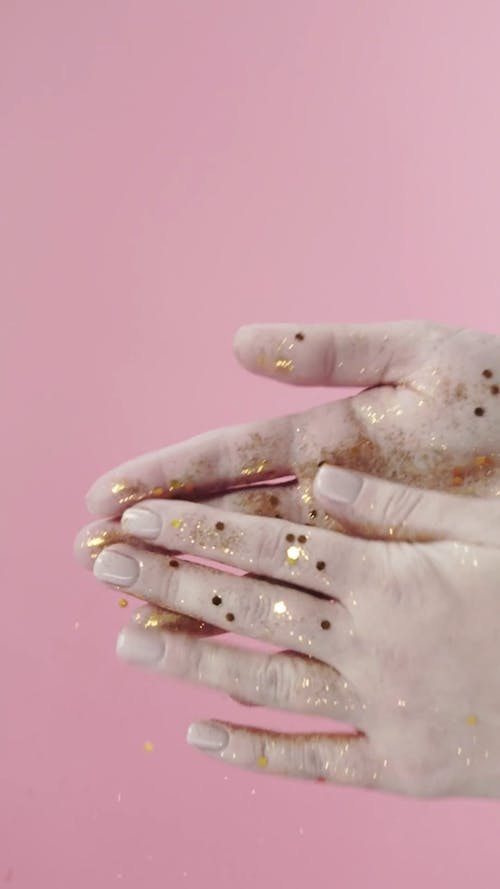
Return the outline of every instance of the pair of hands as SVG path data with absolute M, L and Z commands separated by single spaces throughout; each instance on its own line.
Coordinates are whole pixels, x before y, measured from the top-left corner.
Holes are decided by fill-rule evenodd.
M 127 462 L 96 481 L 86 497 L 90 512 L 104 517 L 81 530 L 76 542 L 77 555 L 99 580 L 148 601 L 119 636 L 117 651 L 123 659 L 225 691 L 244 703 L 325 716 L 354 726 L 355 734 L 287 735 L 213 721 L 191 725 L 187 740 L 213 757 L 250 769 L 420 796 L 500 796 L 500 342 L 495 336 L 426 323 L 348 326 L 245 326 L 236 334 L 235 354 L 247 369 L 297 385 L 368 387 L 355 396 L 290 416 L 212 432 Z M 268 642 L 278 650 L 271 655 L 216 643 L 215 636 L 228 631 Z M 212 560 L 221 568 L 194 563 L 183 556 Z

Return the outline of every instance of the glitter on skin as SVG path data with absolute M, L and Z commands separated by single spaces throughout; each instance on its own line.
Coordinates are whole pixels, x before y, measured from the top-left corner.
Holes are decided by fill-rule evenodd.
M 301 552 L 300 548 L 296 546 L 290 546 L 287 550 L 287 558 L 290 563 L 294 563 L 300 558 Z
M 467 717 L 467 723 L 470 725 L 476 725 L 478 720 L 477 721 L 477 716 L 476 716 L 472 714 Z
M 254 465 L 244 467 L 241 471 L 241 475 L 246 476 L 250 476 L 258 474 L 264 471 L 268 463 L 267 459 L 261 459 L 260 461 L 256 461 Z
M 177 529 L 181 527 L 182 523 L 182 520 L 178 518 L 174 518 L 176 519 L 172 519 L 171 524 L 172 527 L 177 528 Z
M 268 765 L 268 761 L 267 757 L 263 756 L 260 756 L 257 761 L 258 766 L 263 768 L 267 766 Z
M 274 605 L 274 609 L 273 609 L 276 614 L 285 614 L 287 610 L 287 608 L 285 602 L 281 601 L 279 601 Z
M 294 368 L 294 364 L 292 360 L 288 359 L 283 359 L 281 358 L 276 360 L 275 365 L 276 369 L 283 372 L 287 373 L 292 372 Z
M 185 485 L 183 481 L 177 479 L 173 479 L 170 483 L 168 487 L 169 492 L 171 492 L 182 489 Z

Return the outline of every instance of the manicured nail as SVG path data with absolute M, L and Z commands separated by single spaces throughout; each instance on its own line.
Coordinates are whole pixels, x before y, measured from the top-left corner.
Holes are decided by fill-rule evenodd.
M 97 579 L 120 586 L 128 586 L 135 582 L 139 576 L 139 567 L 135 559 L 117 552 L 107 549 L 103 549 L 94 562 L 94 574 Z
M 210 723 L 194 723 L 189 726 L 187 734 L 187 742 L 191 745 L 206 751 L 221 751 L 227 747 L 229 740 L 229 734 L 223 727 Z
M 332 466 L 327 464 L 323 464 L 316 475 L 315 482 L 315 488 L 318 495 L 339 503 L 353 503 L 356 499 L 360 492 L 363 484 L 363 477 L 342 468 Z
M 140 507 L 134 507 L 125 511 L 122 516 L 121 521 L 122 526 L 127 533 L 146 539 L 155 539 L 160 532 L 162 523 L 158 515 L 148 509 Z
M 158 664 L 163 658 L 165 654 L 165 641 L 163 636 L 157 632 L 134 626 L 123 628 L 118 637 L 116 647 L 116 653 L 122 659 L 128 662 L 146 666 L 153 666 Z

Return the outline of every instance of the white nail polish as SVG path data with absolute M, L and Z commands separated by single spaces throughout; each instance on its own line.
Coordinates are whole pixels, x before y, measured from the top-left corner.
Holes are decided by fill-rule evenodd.
M 355 473 L 345 469 L 324 464 L 320 468 L 316 476 L 314 487 L 317 494 L 337 503 L 353 503 L 356 499 L 360 492 L 363 484 L 363 478 Z
M 225 729 L 220 726 L 208 723 L 194 723 L 189 726 L 187 734 L 187 742 L 191 745 L 206 751 L 220 751 L 226 748 L 229 741 L 229 734 Z
M 95 577 L 99 580 L 114 584 L 120 586 L 129 586 L 137 580 L 139 575 L 139 567 L 135 559 L 118 552 L 108 549 L 103 549 L 95 560 L 93 569 Z
M 148 509 L 140 507 L 132 507 L 124 512 L 121 519 L 122 526 L 126 532 L 144 539 L 155 539 L 160 533 L 162 523 L 160 517 L 155 513 Z
M 125 661 L 145 666 L 157 666 L 162 660 L 165 654 L 165 640 L 163 636 L 157 632 L 151 630 L 147 630 L 136 626 L 131 626 L 123 629 L 118 636 L 116 647 L 116 652 L 119 657 Z

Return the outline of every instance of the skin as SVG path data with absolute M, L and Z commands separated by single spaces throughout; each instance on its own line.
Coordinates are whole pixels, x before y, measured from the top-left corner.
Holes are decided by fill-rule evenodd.
M 471 658 L 478 646 L 491 661 L 498 648 L 489 604 L 472 618 L 451 600 L 458 575 L 465 577 L 477 600 L 478 580 L 490 604 L 493 566 L 483 551 L 473 571 L 453 539 L 435 542 L 436 527 L 405 527 L 399 516 L 384 529 L 365 508 L 359 516 L 325 502 L 313 481 L 321 460 L 413 486 L 415 497 L 427 486 L 450 494 L 432 494 L 466 515 L 484 503 L 497 508 L 500 491 L 500 354 L 498 338 L 474 331 L 451 329 L 432 324 L 407 322 L 372 326 L 254 326 L 238 331 L 234 350 L 248 369 L 298 385 L 369 386 L 353 398 L 333 402 L 300 414 L 210 433 L 131 461 L 106 474 L 93 485 L 86 500 L 93 514 L 113 516 L 84 528 L 75 542 L 78 557 L 106 582 L 119 585 L 108 563 L 113 552 L 132 557 L 139 569 L 128 591 L 181 615 L 168 629 L 141 632 L 169 643 L 154 667 L 220 688 L 247 702 L 319 713 L 355 725 L 357 736 L 298 738 L 229 727 L 230 745 L 211 754 L 280 774 L 303 775 L 416 795 L 489 794 L 496 781 L 494 743 L 482 722 L 496 719 L 489 699 L 483 706 L 484 663 L 471 673 Z M 216 642 L 197 637 L 227 630 L 265 640 L 295 652 L 268 656 L 239 651 L 229 665 Z M 138 501 L 161 518 L 161 533 L 143 542 L 121 513 Z M 204 556 L 248 573 L 238 579 L 212 567 L 181 564 L 174 568 L 164 552 Z M 293 534 L 300 558 L 290 560 L 288 534 Z M 140 623 L 131 629 L 137 650 L 142 647 Z M 466 627 L 465 651 L 458 652 L 457 639 Z M 266 479 L 276 483 L 248 490 L 248 485 Z M 441 562 L 434 564 L 435 547 L 441 547 Z M 216 529 L 217 522 L 225 524 L 223 536 Z

